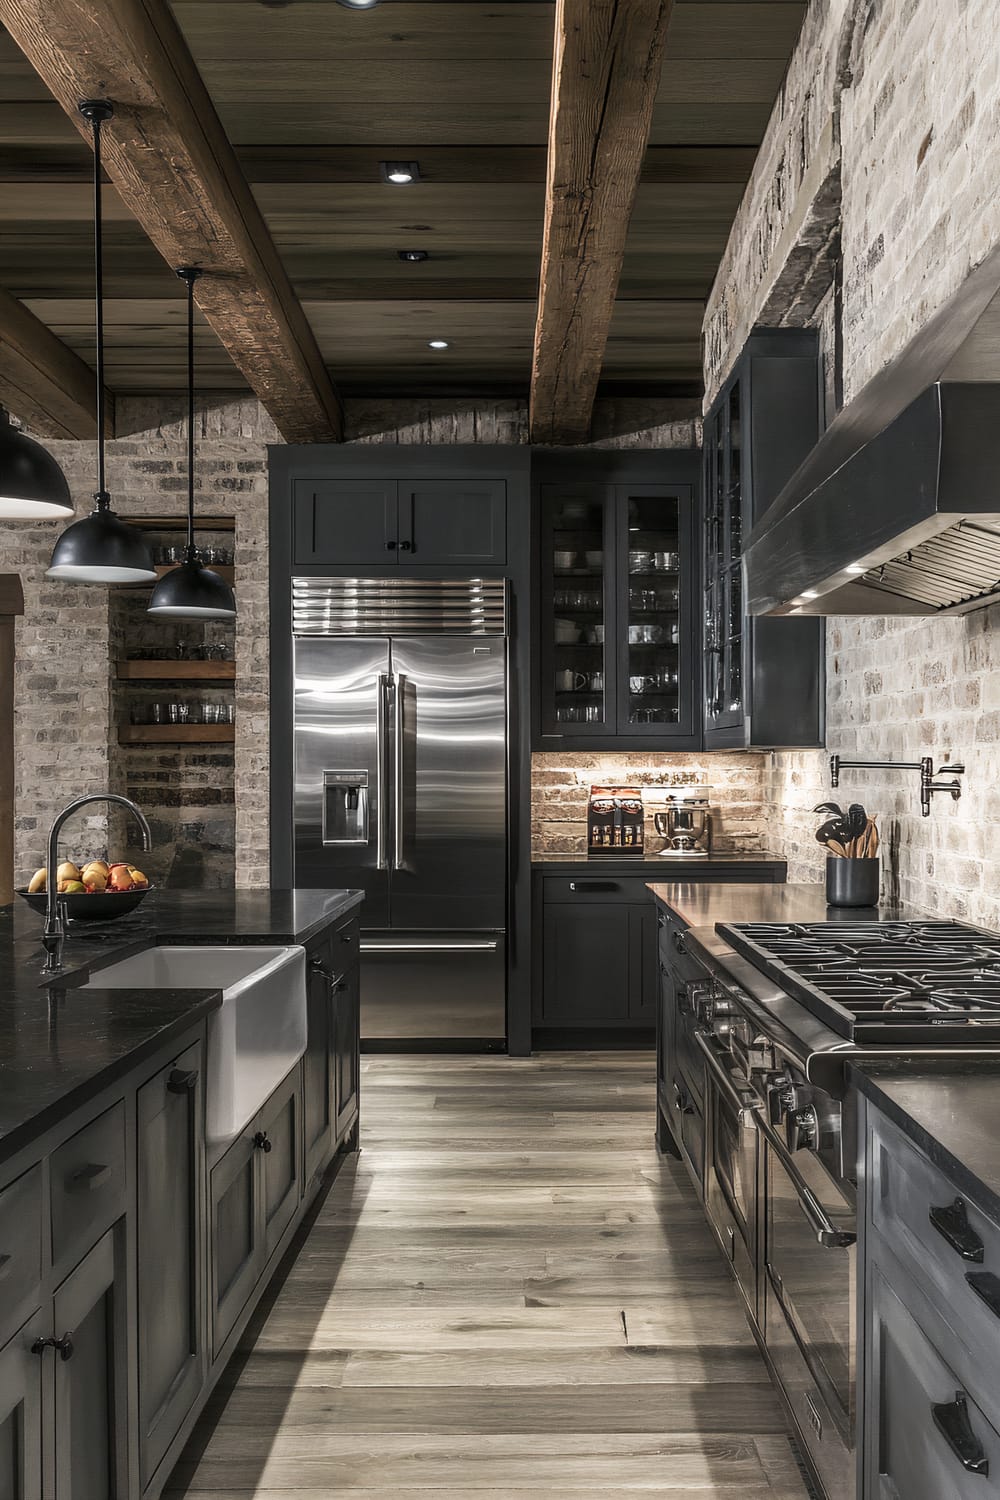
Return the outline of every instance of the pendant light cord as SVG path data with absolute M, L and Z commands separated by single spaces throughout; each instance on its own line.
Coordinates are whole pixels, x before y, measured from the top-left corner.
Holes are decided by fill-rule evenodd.
M 195 487 L 194 453 L 195 449 L 194 427 L 195 423 L 195 356 L 194 333 L 194 283 L 200 273 L 197 268 L 187 267 L 177 269 L 177 275 L 186 282 L 187 290 L 187 368 L 188 390 L 187 453 L 188 475 L 188 517 L 186 562 L 199 562 L 199 555 L 194 536 Z
M 80 103 L 80 112 L 91 124 L 93 136 L 94 172 L 94 230 L 96 361 L 97 390 L 96 396 L 97 440 L 97 491 L 95 498 L 99 509 L 109 509 L 110 501 L 106 483 L 105 438 L 105 364 L 104 331 L 103 242 L 101 137 L 101 125 L 113 115 L 113 106 L 107 100 L 91 100 Z

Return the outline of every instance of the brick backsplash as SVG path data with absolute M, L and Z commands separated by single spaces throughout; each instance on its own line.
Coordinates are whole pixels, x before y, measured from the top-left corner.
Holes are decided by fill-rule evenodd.
M 656 789 L 679 785 L 704 784 L 712 785 L 713 847 L 716 851 L 760 851 L 768 848 L 763 811 L 763 756 L 748 753 L 676 754 L 639 753 L 591 754 L 572 752 L 543 752 L 532 755 L 531 806 L 532 857 L 538 859 L 554 853 L 587 853 L 587 801 L 591 784 L 620 784 L 641 786 L 648 809 L 655 804 Z M 647 813 L 647 847 L 660 847 Z

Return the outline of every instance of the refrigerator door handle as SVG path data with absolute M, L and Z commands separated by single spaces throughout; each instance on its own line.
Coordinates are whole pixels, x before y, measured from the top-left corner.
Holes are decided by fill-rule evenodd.
M 443 941 L 423 941 L 411 939 L 387 939 L 361 938 L 359 950 L 363 953 L 375 953 L 409 955 L 455 953 L 496 953 L 500 945 L 498 939 L 478 939 Z
M 376 867 L 379 871 L 388 869 L 388 806 L 387 793 L 388 711 L 389 675 L 379 672 L 377 682 L 376 738 L 377 784 L 377 848 Z
M 394 688 L 393 781 L 394 821 L 393 848 L 393 869 L 403 869 L 405 856 L 404 839 L 404 766 L 405 744 L 405 697 L 407 678 L 403 673 L 396 673 L 393 678 Z

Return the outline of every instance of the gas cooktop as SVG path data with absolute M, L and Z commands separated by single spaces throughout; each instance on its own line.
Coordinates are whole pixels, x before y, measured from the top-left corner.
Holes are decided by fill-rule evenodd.
M 941 1046 L 949 1043 L 996 1045 L 1000 1040 L 1000 935 L 953 921 L 908 922 L 859 920 L 833 923 L 777 923 L 717 924 L 717 932 L 739 953 L 838 1034 L 858 1045 Z

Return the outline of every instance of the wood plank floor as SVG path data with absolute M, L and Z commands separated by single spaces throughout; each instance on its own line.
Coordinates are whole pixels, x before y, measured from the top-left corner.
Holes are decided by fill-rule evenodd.
M 613 1500 L 637 1491 L 671 1500 L 804 1500 L 807 1495 L 783 1419 L 723 1263 L 680 1166 L 654 1152 L 652 1063 L 649 1053 L 570 1053 L 528 1059 L 367 1056 L 363 1066 L 362 1153 L 337 1178 L 272 1304 L 247 1335 L 245 1360 L 233 1363 L 172 1478 L 169 1494 L 195 1500 L 317 1500 L 350 1495 L 375 1500 L 578 1500 L 587 1493 Z

